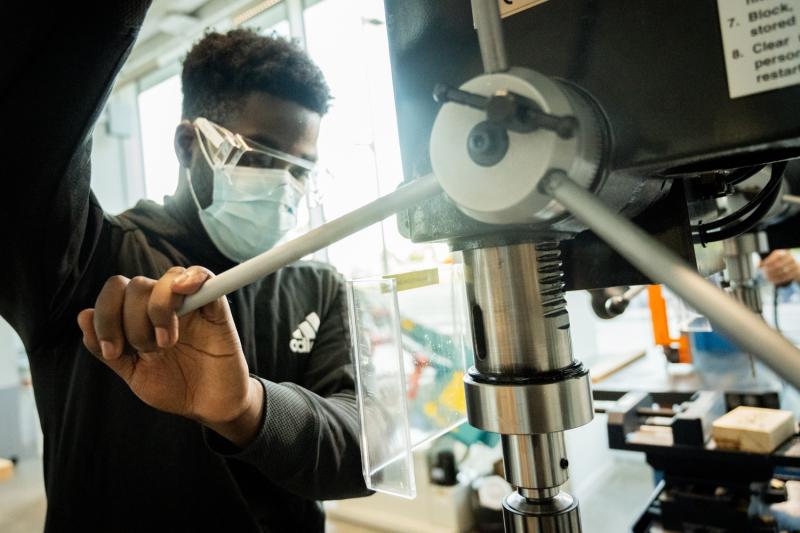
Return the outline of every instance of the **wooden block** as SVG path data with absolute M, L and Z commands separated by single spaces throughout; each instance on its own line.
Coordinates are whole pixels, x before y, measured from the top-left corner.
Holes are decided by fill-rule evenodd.
M 0 458 L 0 482 L 5 481 L 13 477 L 14 470 L 14 466 L 12 461 L 2 458 Z
M 795 422 L 792 412 L 781 410 L 741 406 L 731 411 L 714 421 L 712 427 L 712 435 L 718 448 L 744 451 L 758 453 L 770 453 L 795 433 Z

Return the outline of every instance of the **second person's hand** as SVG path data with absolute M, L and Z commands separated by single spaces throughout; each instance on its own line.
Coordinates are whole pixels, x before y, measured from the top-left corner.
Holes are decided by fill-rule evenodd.
M 775 250 L 768 255 L 759 265 L 768 281 L 774 285 L 779 286 L 787 285 L 792 282 L 800 280 L 800 266 L 791 253 L 786 250 Z

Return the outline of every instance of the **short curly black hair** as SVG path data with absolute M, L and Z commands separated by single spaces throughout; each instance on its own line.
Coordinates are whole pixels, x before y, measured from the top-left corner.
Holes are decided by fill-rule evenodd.
M 209 32 L 191 48 L 183 62 L 182 78 L 183 100 L 183 118 L 191 120 L 199 116 L 221 122 L 245 96 L 254 92 L 262 92 L 297 103 L 320 114 L 324 114 L 328 111 L 331 95 L 326 81 L 320 69 L 299 46 L 283 38 L 261 35 L 255 31 L 247 29 L 235 29 L 225 33 Z

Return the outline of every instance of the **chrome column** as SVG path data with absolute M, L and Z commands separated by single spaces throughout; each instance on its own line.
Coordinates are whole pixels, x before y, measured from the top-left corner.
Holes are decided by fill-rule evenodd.
M 581 532 L 577 501 L 559 489 L 568 479 L 568 462 L 562 431 L 588 423 L 592 418 L 591 393 L 587 370 L 572 356 L 568 315 L 564 297 L 560 253 L 557 243 L 527 243 L 463 251 L 468 290 L 475 335 L 475 365 L 465 379 L 469 422 L 476 427 L 501 433 L 506 479 L 517 489 L 503 501 L 505 530 L 532 532 Z

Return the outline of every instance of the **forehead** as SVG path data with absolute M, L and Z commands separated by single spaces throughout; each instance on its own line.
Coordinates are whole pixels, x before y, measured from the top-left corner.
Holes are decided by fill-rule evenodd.
M 268 146 L 296 156 L 312 159 L 316 159 L 316 147 L 321 116 L 317 113 L 304 107 L 299 104 L 264 93 L 252 93 L 245 97 L 243 103 L 222 125 L 234 132 Z

